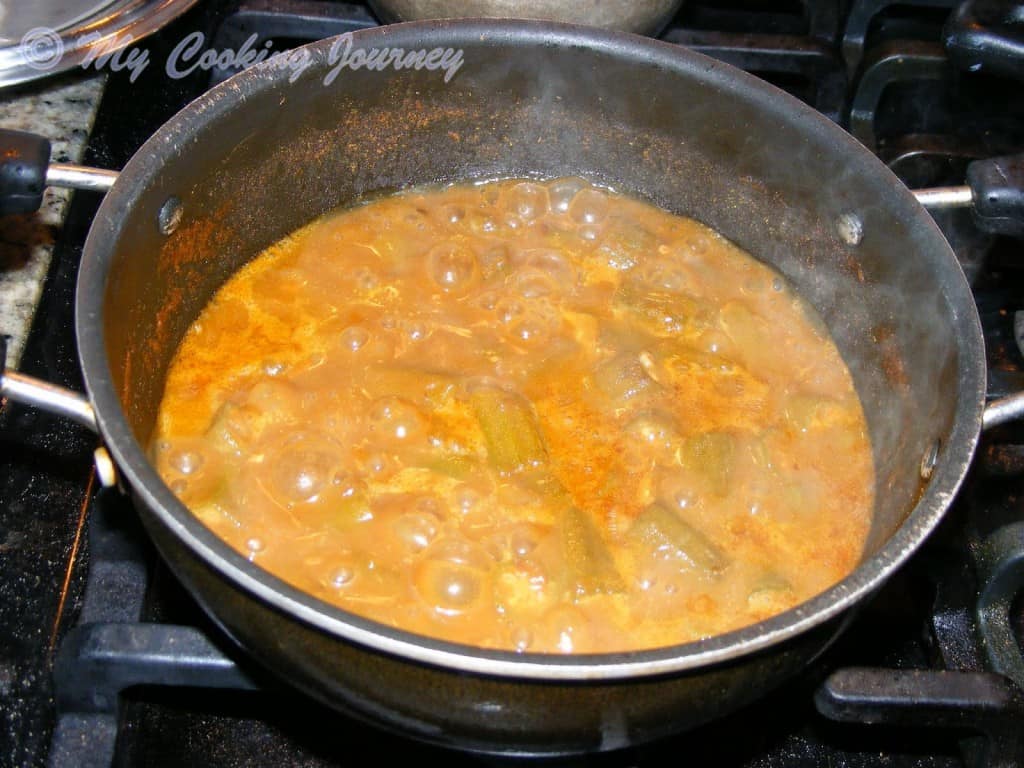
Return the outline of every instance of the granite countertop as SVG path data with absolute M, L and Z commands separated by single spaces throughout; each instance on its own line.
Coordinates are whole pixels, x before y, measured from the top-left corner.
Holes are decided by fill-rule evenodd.
M 40 211 L 34 214 L 0 217 L 0 333 L 8 338 L 7 365 L 15 369 L 20 359 L 48 269 L 53 248 L 62 226 L 72 191 L 47 187 Z M 0 92 L 0 127 L 38 133 L 50 139 L 52 146 L 51 161 L 77 163 L 81 161 L 103 91 L 106 74 L 75 73 L 24 85 L 9 93 Z

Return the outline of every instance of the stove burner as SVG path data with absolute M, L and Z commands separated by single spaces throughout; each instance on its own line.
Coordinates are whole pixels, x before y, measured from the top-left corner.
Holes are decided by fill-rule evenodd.
M 255 41 L 249 45 L 254 50 L 264 50 L 266 43 L 271 43 L 271 50 L 277 52 L 299 43 L 315 40 L 373 27 L 380 23 L 365 7 L 344 3 L 311 2 L 307 0 L 245 0 L 218 27 L 213 44 L 214 49 L 239 51 L 251 37 L 255 36 Z M 216 85 L 239 71 L 239 69 L 218 67 L 211 70 L 210 85 Z
M 940 38 L 941 29 L 950 9 L 954 7 L 958 0 L 855 0 L 850 9 L 842 39 L 842 50 L 849 77 L 854 80 L 861 70 L 862 62 L 868 50 L 887 41 L 898 40 L 913 40 L 934 41 Z
M 926 670 L 900 670 L 865 668 L 847 668 L 833 673 L 819 690 L 815 702 L 822 713 L 835 720 L 848 722 L 941 728 L 973 729 L 984 734 L 986 741 L 982 744 L 972 741 L 965 742 L 964 749 L 970 763 L 995 768 L 1012 768 L 1020 765 L 1024 755 L 1024 738 L 1020 726 L 1024 713 L 1024 697 L 1019 689 L 1004 677 L 993 673 Z
M 838 29 L 838 2 L 818 2 L 804 7 L 800 17 L 779 13 L 760 13 L 710 6 L 690 5 L 683 18 L 671 24 L 662 36 L 664 40 L 688 46 L 700 52 L 754 73 L 788 90 L 837 122 L 841 117 L 846 84 L 842 63 L 832 48 Z M 238 50 L 252 35 L 256 36 L 250 47 L 260 51 L 270 41 L 274 50 L 300 42 L 346 33 L 377 25 L 376 19 L 361 6 L 298 0 L 246 0 L 221 25 L 214 40 L 214 48 Z M 238 70 L 214 69 L 210 85 L 223 81 Z

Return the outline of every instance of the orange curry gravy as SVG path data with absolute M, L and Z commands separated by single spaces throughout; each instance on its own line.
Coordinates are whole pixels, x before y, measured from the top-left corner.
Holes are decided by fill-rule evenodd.
M 873 466 L 863 413 L 844 363 L 820 322 L 777 274 L 699 223 L 571 178 L 543 182 L 516 180 L 410 191 L 321 218 L 263 253 L 224 286 L 188 332 L 170 369 L 153 448 L 161 476 L 200 520 L 256 563 L 311 595 L 385 624 L 470 645 L 538 652 L 600 652 L 657 647 L 707 637 L 766 618 L 813 596 L 843 578 L 857 564 L 872 514 Z

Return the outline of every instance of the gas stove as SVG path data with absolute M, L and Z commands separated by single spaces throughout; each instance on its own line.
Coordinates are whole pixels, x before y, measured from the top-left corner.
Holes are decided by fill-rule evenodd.
M 158 559 L 124 495 L 98 487 L 92 470 L 93 435 L 43 413 L 6 403 L 0 416 L 0 496 L 8 529 L 30 532 L 0 542 L 0 703 L 0 764 L 61 766 L 158 765 L 337 766 L 364 760 L 438 759 L 452 766 L 502 762 L 423 745 L 329 712 L 263 674 L 224 639 Z M 578 760 L 585 764 L 647 766 L 687 763 L 726 766 L 1011 766 L 1024 764 L 1024 597 L 1024 429 L 1010 425 L 986 434 L 967 482 L 942 526 L 913 560 L 858 612 L 848 630 L 804 675 L 733 715 L 666 741 Z M 913 187 L 962 183 L 965 165 L 974 158 L 1024 151 L 1024 102 L 1006 97 L 1020 89 L 1011 60 L 1001 51 L 993 72 L 963 72 L 954 54 L 971 40 L 942 44 L 953 4 L 950 0 L 822 2 L 736 2 L 687 4 L 660 36 L 756 73 L 805 101 L 850 131 Z M 185 37 L 200 31 L 209 49 L 238 51 L 244 45 L 269 51 L 379 23 L 363 4 L 288 0 L 200 3 L 146 42 L 152 61 L 164 62 Z M 991 397 L 1024 389 L 1024 364 L 1014 316 L 1024 309 L 1024 280 L 1016 241 L 980 232 L 967 214 L 946 212 L 938 218 L 974 288 L 986 335 Z M 162 66 L 110 72 L 85 162 L 117 169 L 161 123 L 193 97 L 234 73 L 230 62 L 170 79 Z M 74 284 L 79 256 L 98 198 L 80 192 L 73 200 L 22 360 L 21 370 L 80 390 L 72 324 Z

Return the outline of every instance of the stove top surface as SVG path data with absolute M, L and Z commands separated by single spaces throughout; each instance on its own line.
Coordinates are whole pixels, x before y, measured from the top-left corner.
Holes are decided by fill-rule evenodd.
M 0 418 L 0 612 L 0 765 L 341 765 L 364 757 L 431 758 L 468 765 L 503 761 L 447 751 L 389 734 L 326 710 L 263 675 L 228 645 L 160 562 L 139 527 L 128 499 L 97 487 L 91 471 L 95 439 L 83 429 L 36 411 L 8 403 Z M 1019 698 L 994 722 L 977 714 L 1002 693 L 1019 696 L 1012 686 L 1003 690 L 978 635 L 975 611 L 980 590 L 978 552 L 1024 519 L 1021 432 L 1011 425 L 985 439 L 964 490 L 936 535 L 859 613 L 841 638 L 804 674 L 739 713 L 667 741 L 572 762 L 613 765 L 662 765 L 686 760 L 725 766 L 963 766 L 978 761 L 1011 765 L 1021 754 L 1011 735 L 1024 721 Z M 761 73 L 849 127 L 914 184 L 950 183 L 965 161 L 995 146 L 1001 151 L 1024 148 L 1013 106 L 992 104 L 1008 85 L 1000 79 L 953 85 L 985 105 L 975 109 L 947 89 L 936 99 L 933 78 L 893 80 L 896 90 L 865 92 L 865 77 L 886 77 L 884 49 L 935 34 L 950 5 L 937 2 L 920 13 L 861 24 L 859 2 L 844 17 L 836 4 L 786 5 L 751 19 L 749 4 L 692 6 L 663 35 Z M 1018 241 L 980 236 L 962 221 L 944 223 L 973 283 L 986 334 L 993 396 L 1024 387 L 1021 356 L 1014 332 L 1014 312 L 1024 308 Z M 128 72 L 111 73 L 85 162 L 117 169 L 164 120 L 223 73 L 199 72 L 173 81 L 152 66 L 133 82 Z M 77 262 L 98 198 L 76 193 L 21 365 L 24 372 L 81 390 L 71 319 Z M 278 15 L 283 6 L 327 12 L 313 27 L 330 34 L 374 23 L 364 6 L 335 3 L 248 2 L 239 4 L 201 4 L 150 40 L 153 58 L 164 56 L 187 34 L 201 28 L 211 41 L 236 41 L 260 18 L 282 42 L 301 36 Z M 924 713 L 913 714 L 898 697 L 866 716 L 868 707 L 838 701 L 845 671 L 862 667 L 889 675 L 876 684 L 896 689 L 908 671 L 954 670 L 970 675 L 973 687 L 943 689 Z M 116 644 L 125 639 L 118 625 L 140 618 L 147 624 L 129 639 L 162 650 L 168 633 L 196 651 L 185 675 L 208 675 L 237 690 L 143 685 L 117 693 L 126 682 L 159 682 L 163 673 Z M 928 121 L 904 121 L 907 95 L 946 112 Z M 1024 616 L 1019 599 L 1008 608 L 1017 639 L 1024 634 Z M 113 683 L 88 676 L 109 663 L 126 677 Z M 967 142 L 947 127 L 977 125 L 982 142 Z M 845 705 L 862 722 L 838 722 Z M 989 732 L 988 742 L 979 741 L 973 725 Z M 967 728 L 927 726 L 951 721 Z

